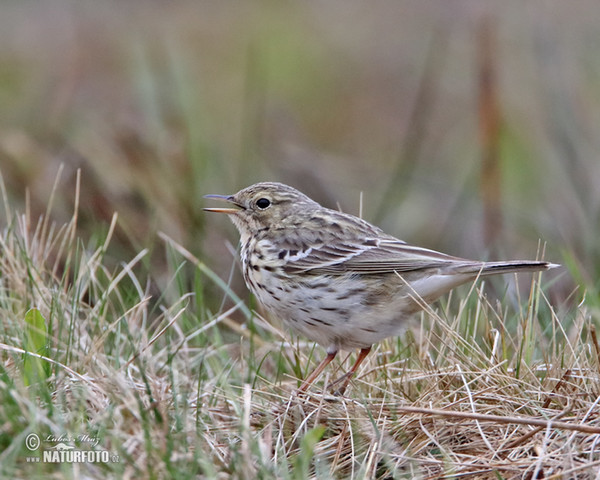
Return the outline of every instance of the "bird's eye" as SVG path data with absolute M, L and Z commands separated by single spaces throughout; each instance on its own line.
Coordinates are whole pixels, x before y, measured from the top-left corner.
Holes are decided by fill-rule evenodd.
M 268 208 L 271 204 L 270 200 L 266 198 L 261 198 L 256 201 L 256 203 L 257 207 L 264 210 L 264 209 Z

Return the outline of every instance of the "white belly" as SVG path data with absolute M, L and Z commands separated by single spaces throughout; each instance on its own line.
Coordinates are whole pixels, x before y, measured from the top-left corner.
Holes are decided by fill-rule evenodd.
M 412 303 L 408 297 L 402 293 L 403 289 L 397 284 L 391 287 L 384 284 L 374 292 L 372 287 L 368 293 L 360 279 L 351 275 L 322 277 L 317 280 L 313 277 L 307 276 L 305 282 L 295 284 L 291 286 L 289 282 L 283 281 L 274 274 L 264 271 L 256 272 L 248 286 L 265 308 L 299 333 L 325 347 L 328 352 L 368 347 L 386 338 L 400 333 L 410 313 L 407 307 Z

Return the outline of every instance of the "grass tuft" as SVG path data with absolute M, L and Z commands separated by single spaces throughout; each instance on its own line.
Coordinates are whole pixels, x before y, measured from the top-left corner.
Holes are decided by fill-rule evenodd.
M 431 306 L 405 334 L 377 345 L 343 398 L 329 394 L 326 385 L 348 367 L 355 353 L 334 364 L 304 397 L 296 396 L 297 381 L 318 361 L 322 350 L 290 336 L 252 311 L 231 287 L 197 258 L 167 235 L 161 234 L 170 268 L 159 296 L 152 296 L 153 282 L 140 267 L 148 252 L 143 250 L 128 262 L 110 266 L 110 241 L 116 228 L 116 215 L 103 236 L 84 241 L 77 233 L 77 210 L 64 226 L 51 222 L 51 203 L 46 214 L 34 221 L 28 211 L 22 215 L 5 206 L 12 216 L 1 237 L 0 330 L 0 463 L 3 477 L 39 478 L 54 474 L 64 478 L 96 477 L 111 478 L 312 478 L 541 478 L 576 478 L 595 472 L 600 464 L 599 439 L 600 352 L 595 325 L 584 302 L 568 322 L 555 312 L 539 275 L 533 275 L 526 299 L 508 293 L 497 303 L 487 298 L 485 285 L 477 284 L 452 295 L 439 308 Z M 109 452 L 109 462 L 59 463 L 36 462 L 61 443 L 81 451 Z M 223 296 L 222 309 L 214 313 L 204 300 L 205 292 L 216 289 Z M 31 433 L 38 436 L 40 445 L 30 449 Z

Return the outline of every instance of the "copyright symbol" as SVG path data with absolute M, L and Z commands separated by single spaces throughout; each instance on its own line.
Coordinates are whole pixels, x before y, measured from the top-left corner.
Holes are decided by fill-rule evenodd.
M 25 442 L 25 446 L 31 451 L 37 450 L 39 448 L 40 444 L 40 439 L 38 435 L 34 433 L 31 433 L 26 437 Z

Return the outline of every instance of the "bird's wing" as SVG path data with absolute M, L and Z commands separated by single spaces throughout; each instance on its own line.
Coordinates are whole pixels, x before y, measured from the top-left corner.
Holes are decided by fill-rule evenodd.
M 287 273 L 307 273 L 339 275 L 351 272 L 358 274 L 382 274 L 394 272 L 407 272 L 435 268 L 441 268 L 465 262 L 465 260 L 428 249 L 412 246 L 392 237 L 373 237 L 331 242 L 313 246 L 290 257 L 284 268 Z

